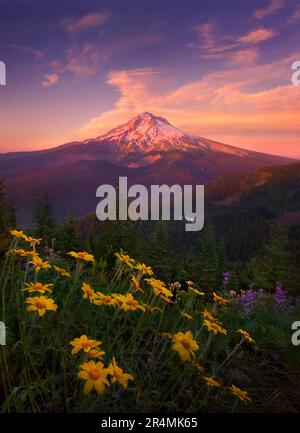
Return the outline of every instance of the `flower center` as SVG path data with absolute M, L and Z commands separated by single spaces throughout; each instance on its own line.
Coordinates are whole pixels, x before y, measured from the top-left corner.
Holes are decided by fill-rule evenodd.
M 89 372 L 89 375 L 92 380 L 96 380 L 100 378 L 101 374 L 100 373 L 96 368 L 92 368 Z
M 190 342 L 186 339 L 184 338 L 181 342 L 183 346 L 186 350 L 189 350 L 190 348 Z
M 41 301 L 37 301 L 36 304 L 37 308 L 40 309 L 45 309 L 47 305 L 45 301 L 39 300 Z
M 131 300 L 130 300 L 126 301 L 126 303 L 127 305 L 135 307 L 137 303 L 138 302 Z
M 83 342 L 82 345 L 83 348 L 88 348 L 92 346 L 92 343 L 89 341 L 85 341 L 87 342 Z
M 116 379 L 118 379 L 122 378 L 122 373 L 121 369 L 117 368 L 115 369 L 114 370 L 114 375 Z

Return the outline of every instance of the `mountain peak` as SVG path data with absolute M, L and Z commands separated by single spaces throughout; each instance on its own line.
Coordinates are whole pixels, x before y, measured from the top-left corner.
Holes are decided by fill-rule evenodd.
M 170 125 L 170 123 L 164 118 L 160 116 L 157 116 L 149 112 L 145 111 L 146 112 L 143 112 L 138 115 L 133 119 L 132 120 L 146 121 L 153 122 L 161 122 Z
M 130 120 L 126 123 L 115 128 L 99 138 L 106 141 L 112 141 L 118 145 L 118 151 L 122 153 L 128 153 L 140 151 L 145 152 L 149 152 L 154 150 L 161 151 L 171 150 L 177 147 L 183 148 L 183 141 L 192 141 L 192 137 L 172 125 L 164 118 L 160 116 L 156 116 L 149 112 L 143 112 Z

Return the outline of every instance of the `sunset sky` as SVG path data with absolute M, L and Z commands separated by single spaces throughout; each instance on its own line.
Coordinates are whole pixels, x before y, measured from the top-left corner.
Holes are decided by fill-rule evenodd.
M 7 86 L 0 86 L 0 152 L 39 149 L 55 146 L 69 141 L 94 137 L 103 133 L 145 110 L 164 117 L 174 125 L 188 132 L 226 143 L 255 150 L 300 158 L 300 88 L 291 84 L 291 63 L 300 59 L 300 4 L 298 0 L 149 0 L 0 0 L 0 60 L 5 62 L 7 70 Z

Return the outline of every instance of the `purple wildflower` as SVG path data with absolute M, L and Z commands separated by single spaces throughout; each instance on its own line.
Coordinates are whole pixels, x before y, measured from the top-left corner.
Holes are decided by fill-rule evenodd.
M 277 283 L 275 291 L 275 297 L 274 301 L 276 306 L 279 307 L 285 303 L 286 302 L 286 298 L 287 296 L 286 291 L 282 288 L 282 284 L 281 283 Z
M 252 309 L 253 308 L 256 297 L 256 293 L 254 290 L 250 289 L 249 289 L 244 292 L 243 292 L 239 298 L 239 303 L 243 308 L 246 313 L 249 313 Z
M 227 272 L 229 271 L 223 273 L 223 275 L 224 281 L 228 281 L 229 280 L 231 276 L 231 272 Z
M 231 277 L 231 272 L 227 272 L 229 271 L 223 273 L 223 282 L 224 286 L 226 286 Z

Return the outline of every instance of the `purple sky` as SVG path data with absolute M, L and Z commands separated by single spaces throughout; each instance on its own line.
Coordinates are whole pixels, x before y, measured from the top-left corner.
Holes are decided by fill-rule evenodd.
M 300 157 L 299 141 L 300 133 L 300 87 L 291 86 L 291 62 L 300 59 L 300 6 L 297 0 L 239 0 L 167 0 L 161 1 L 105 0 L 0 0 L 0 59 L 7 64 L 7 87 L 0 87 L 0 151 L 37 149 L 54 146 L 70 140 L 96 136 L 143 111 L 149 111 L 165 117 L 176 126 L 193 133 L 230 144 L 267 152 Z

